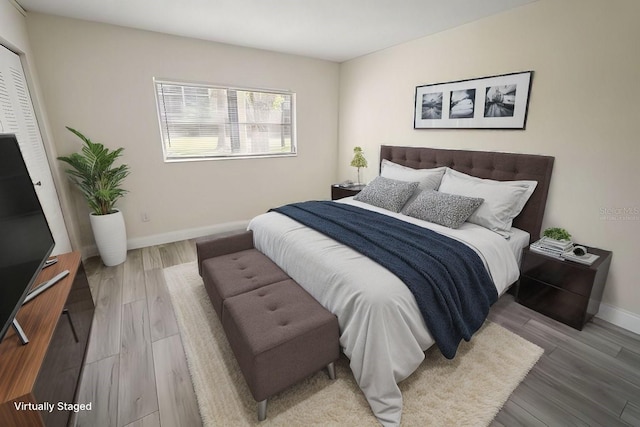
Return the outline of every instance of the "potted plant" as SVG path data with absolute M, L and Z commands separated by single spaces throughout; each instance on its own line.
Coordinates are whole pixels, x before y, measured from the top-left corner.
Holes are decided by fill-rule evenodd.
M 361 184 L 360 175 L 360 169 L 368 167 L 367 161 L 363 155 L 363 151 L 361 147 L 357 146 L 354 149 L 354 156 L 350 164 L 353 167 L 357 167 L 357 172 L 358 180 L 357 184 Z
M 112 151 L 102 144 L 93 142 L 77 130 L 67 127 L 68 130 L 80 138 L 84 142 L 81 152 L 57 158 L 71 167 L 66 170 L 71 180 L 80 189 L 90 208 L 90 221 L 99 253 L 105 265 L 110 266 L 118 265 L 126 260 L 127 247 L 126 230 L 122 212 L 115 208 L 115 203 L 128 191 L 121 188 L 122 181 L 129 175 L 129 169 L 126 164 L 114 166 L 115 161 L 122 155 L 123 147 Z
M 554 227 L 544 229 L 543 236 L 554 240 L 561 241 L 570 241 L 572 235 L 568 231 L 562 228 Z

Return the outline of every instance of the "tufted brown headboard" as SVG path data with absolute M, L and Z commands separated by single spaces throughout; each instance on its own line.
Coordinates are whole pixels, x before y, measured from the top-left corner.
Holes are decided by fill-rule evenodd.
M 445 166 L 464 173 L 478 177 L 503 181 L 512 180 L 534 180 L 538 182 L 537 187 L 520 214 L 514 219 L 513 226 L 529 232 L 531 241 L 538 240 L 541 234 L 541 230 L 554 160 L 554 157 L 537 155 L 495 152 L 438 149 L 422 147 L 410 147 L 388 146 L 382 145 L 380 153 L 380 163 L 384 158 L 398 164 L 418 169 L 424 169 Z

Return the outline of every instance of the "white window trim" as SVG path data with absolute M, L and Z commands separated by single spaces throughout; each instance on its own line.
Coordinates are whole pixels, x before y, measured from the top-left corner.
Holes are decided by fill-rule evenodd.
M 165 163 L 195 162 L 206 161 L 233 160 L 251 159 L 276 158 L 297 157 L 298 153 L 296 113 L 297 104 L 296 93 L 290 90 L 266 88 L 243 87 L 220 84 L 199 82 L 167 78 L 161 78 L 153 77 L 153 86 L 160 139 L 163 153 L 163 159 Z M 160 105 L 157 88 L 157 83 L 164 84 L 186 85 L 194 87 L 202 87 L 212 89 L 265 92 L 286 95 L 291 97 L 291 130 L 292 148 L 293 152 L 278 154 L 273 153 L 265 154 L 261 154 L 214 156 L 190 157 L 181 158 L 169 157 L 166 151 L 165 142 L 163 138 L 163 123 L 160 110 Z

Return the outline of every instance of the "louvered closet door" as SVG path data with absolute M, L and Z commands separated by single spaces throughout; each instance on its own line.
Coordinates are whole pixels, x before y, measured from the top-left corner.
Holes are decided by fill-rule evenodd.
M 35 187 L 56 244 L 54 250 L 54 254 L 65 253 L 71 251 L 71 246 L 49 166 L 25 77 L 19 56 L 0 45 L 0 133 L 15 133 L 28 170 L 34 183 L 41 183 Z

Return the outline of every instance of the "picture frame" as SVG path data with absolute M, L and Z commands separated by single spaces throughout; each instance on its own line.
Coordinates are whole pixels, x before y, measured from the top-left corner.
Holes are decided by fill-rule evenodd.
M 520 72 L 463 80 L 417 86 L 415 94 L 414 129 L 525 129 L 526 123 L 533 71 Z

